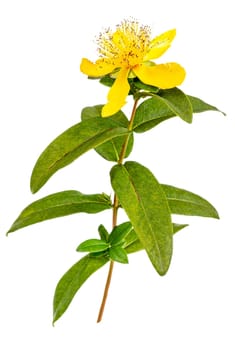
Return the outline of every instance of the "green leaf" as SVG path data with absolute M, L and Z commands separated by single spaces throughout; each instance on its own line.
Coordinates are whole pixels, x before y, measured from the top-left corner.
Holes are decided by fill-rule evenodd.
M 105 86 L 110 87 L 114 84 L 115 80 L 115 79 L 110 77 L 109 75 L 106 75 L 104 76 L 99 80 L 101 84 L 103 84 Z
M 109 246 L 110 245 L 106 242 L 102 240 L 96 239 L 89 239 L 83 242 L 78 246 L 76 250 L 79 252 L 91 252 L 89 253 L 97 252 L 101 252 L 107 250 L 107 249 Z
M 225 113 L 216 108 L 216 107 L 209 104 L 208 104 L 202 100 L 196 97 L 195 97 L 188 95 L 188 98 L 191 104 L 193 109 L 193 113 L 199 113 L 207 111 L 216 111 L 222 113 L 223 115 L 227 115 Z
M 165 102 L 160 98 L 156 97 L 153 97 L 146 100 L 138 106 L 135 116 L 133 126 L 133 130 L 138 133 L 141 133 L 149 130 L 162 122 L 175 116 L 175 115 Z
M 143 245 L 142 244 L 139 239 L 136 239 L 136 240 L 126 247 L 125 249 L 128 255 L 129 254 L 134 253 L 140 251 L 144 249 Z
M 106 264 L 109 259 L 103 256 L 95 257 L 87 255 L 70 268 L 63 276 L 58 283 L 55 291 L 53 305 L 53 323 L 59 319 L 64 313 L 67 309 L 75 295 L 80 288 L 89 277 L 100 268 Z
M 87 195 L 80 192 L 71 190 L 72 191 L 66 191 L 60 192 L 47 196 L 36 201 L 32 203 L 23 210 L 19 216 L 15 221 L 8 232 L 9 233 L 30 225 L 43 221 L 72 214 L 81 212 L 90 213 L 97 213 L 104 210 L 109 209 L 113 206 L 108 195 L 104 194 L 97 194 Z
M 163 90 L 161 90 L 161 96 L 156 95 L 153 97 L 144 101 L 137 109 L 135 117 L 133 126 L 133 130 L 138 133 L 144 132 L 156 126 L 162 122 L 167 120 L 178 115 L 177 111 L 170 108 L 169 101 L 167 102 L 160 96 L 164 97 Z M 207 103 L 196 97 L 185 95 L 190 103 L 192 108 L 193 113 L 199 113 L 207 111 L 215 111 L 223 113 L 224 115 L 226 114 L 222 112 L 215 107 Z M 172 89 L 164 91 L 166 92 L 164 93 L 169 95 L 168 91 L 172 90 Z M 173 89 L 172 94 L 175 90 Z
M 185 215 L 198 216 L 215 218 L 219 218 L 218 212 L 216 210 L 208 201 L 201 197 L 191 192 L 173 186 L 165 185 L 161 185 L 163 190 L 164 191 L 168 201 L 170 209 L 173 214 Z
M 126 162 L 125 165 L 115 165 L 111 171 L 111 180 L 112 186 L 117 195 L 120 202 L 127 214 L 137 235 L 145 249 L 154 267 L 160 275 L 164 275 L 168 271 L 172 253 L 172 227 L 170 211 L 168 205 L 167 199 L 161 186 L 150 171 L 142 165 L 135 162 Z
M 109 234 L 105 227 L 102 225 L 101 224 L 98 228 L 98 231 L 101 239 L 107 242 L 108 242 L 109 236 Z
M 126 252 L 125 249 L 120 246 L 111 246 L 109 250 L 109 255 L 111 259 L 111 260 L 116 261 L 120 263 L 127 264 L 128 262 L 128 257 Z
M 133 79 L 131 83 L 131 87 L 132 87 L 138 91 L 144 91 L 153 93 L 157 94 L 159 92 L 159 88 L 157 87 L 145 84 L 141 81 L 140 80 L 135 78 L 136 79 Z
M 174 234 L 180 231 L 184 228 L 188 227 L 190 225 L 186 224 L 179 224 L 173 223 L 173 234 Z
M 189 123 L 192 123 L 193 111 L 192 106 L 189 99 L 180 89 L 176 88 L 171 88 L 173 89 L 160 90 L 158 94 L 164 101 L 172 111 L 174 114 L 179 116 L 180 118 Z
M 133 226 L 132 228 L 127 234 L 124 239 L 123 248 L 126 248 L 127 247 L 137 240 L 138 240 L 138 237 L 134 229 L 133 230 Z
M 109 237 L 109 241 L 111 245 L 119 245 L 124 242 L 126 236 L 131 232 L 133 228 L 131 223 L 129 222 L 125 222 L 115 227 L 114 228 L 111 233 Z
M 125 249 L 128 254 L 137 252 L 144 249 L 140 241 L 136 235 L 135 239 L 126 246 Z M 173 223 L 173 234 L 177 233 L 178 232 L 184 228 L 188 226 L 188 224 L 177 224 Z M 134 239 L 134 236 L 133 237 Z
M 127 129 L 119 126 L 116 122 L 108 118 L 93 118 L 81 122 L 71 127 L 59 136 L 46 148 L 37 161 L 34 167 L 31 178 L 31 190 L 33 193 L 39 190 L 56 171 L 68 165 L 84 153 L 111 139 L 121 135 L 126 135 L 129 133 Z
M 119 160 L 119 156 L 121 152 L 123 145 L 126 139 L 127 135 L 124 136 L 116 137 L 95 148 L 96 152 L 100 155 L 107 160 L 116 162 Z M 97 118 L 98 117 L 102 119 L 101 112 L 103 105 L 97 105 L 90 107 L 85 107 L 82 111 L 81 117 L 83 121 L 93 118 Z M 120 111 L 107 119 L 111 120 L 121 127 L 128 128 L 129 121 L 123 112 Z M 125 157 L 129 156 L 132 150 L 134 141 L 133 134 L 128 135 L 129 139 L 128 144 L 126 152 Z

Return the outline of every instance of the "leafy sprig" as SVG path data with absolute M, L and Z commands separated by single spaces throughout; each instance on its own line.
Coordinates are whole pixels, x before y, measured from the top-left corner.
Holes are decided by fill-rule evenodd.
M 161 275 L 167 274 L 171 260 L 174 234 L 189 225 L 172 223 L 172 214 L 219 218 L 217 211 L 207 200 L 189 191 L 169 185 L 159 183 L 154 174 L 143 165 L 135 161 L 124 161 L 130 155 L 133 148 L 135 133 L 143 133 L 174 117 L 179 117 L 188 124 L 192 122 L 194 113 L 201 113 L 207 111 L 220 111 L 215 107 L 208 104 L 198 98 L 185 94 L 177 88 L 163 90 L 144 84 L 136 78 L 129 80 L 131 87 L 130 93 L 134 99 L 134 104 L 130 120 L 121 110 L 109 118 L 102 118 L 101 113 L 103 105 L 99 105 L 83 108 L 81 115 L 81 121 L 68 129 L 52 141 L 39 157 L 32 172 L 30 187 L 33 193 L 39 191 L 55 173 L 71 163 L 93 148 L 101 157 L 116 164 L 111 166 L 110 175 L 110 181 L 113 191 L 113 200 L 106 193 L 94 194 L 84 194 L 78 191 L 70 190 L 51 194 L 32 203 L 24 209 L 9 229 L 9 233 L 46 220 L 68 215 L 82 213 L 94 214 L 109 209 L 112 213 L 113 228 L 109 233 L 102 223 L 98 228 L 98 235 L 88 239 L 78 245 L 77 251 L 81 253 L 87 253 L 67 271 L 59 281 L 55 291 L 54 304 L 53 322 L 57 321 L 67 309 L 75 295 L 88 278 L 110 261 L 110 267 L 104 295 L 98 319 L 101 320 L 109 286 L 114 262 L 128 264 L 128 255 L 141 250 L 145 250 L 155 270 Z M 117 220 L 118 210 L 124 210 L 129 220 L 118 225 Z M 101 83 L 111 86 L 115 80 L 109 77 L 103 77 Z

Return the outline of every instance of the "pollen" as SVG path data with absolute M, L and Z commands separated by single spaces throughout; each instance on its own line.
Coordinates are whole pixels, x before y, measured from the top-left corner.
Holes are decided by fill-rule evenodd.
M 108 62 L 120 67 L 132 68 L 143 62 L 143 59 L 149 47 L 150 43 L 150 33 L 151 35 L 150 27 L 141 25 L 140 26 L 139 22 L 133 19 L 134 20 L 125 20 L 120 24 L 116 26 L 116 31 L 112 32 L 112 31 L 109 27 L 104 33 L 100 34 L 97 40 L 98 46 L 98 52 L 100 57 L 104 62 Z

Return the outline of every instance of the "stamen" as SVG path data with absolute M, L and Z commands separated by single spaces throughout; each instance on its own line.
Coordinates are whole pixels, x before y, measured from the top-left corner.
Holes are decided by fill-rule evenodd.
M 122 67 L 127 67 L 131 68 L 141 63 L 146 52 L 149 47 L 150 43 L 150 27 L 140 25 L 138 21 L 134 19 L 129 20 L 123 20 L 120 24 L 116 26 L 116 31 L 112 32 L 110 28 L 106 29 L 104 33 L 99 35 L 98 40 L 97 38 L 99 56 L 103 59 L 107 60 L 111 63 L 117 66 Z

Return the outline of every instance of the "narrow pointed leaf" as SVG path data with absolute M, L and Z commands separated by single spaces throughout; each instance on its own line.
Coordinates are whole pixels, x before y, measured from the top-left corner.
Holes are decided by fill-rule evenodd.
M 199 113 L 207 111 L 216 111 L 222 113 L 223 115 L 227 115 L 225 113 L 216 108 L 216 107 L 209 104 L 208 104 L 202 100 L 196 97 L 195 97 L 188 95 L 188 97 L 193 109 L 193 113 Z
M 32 203 L 23 210 L 19 216 L 15 221 L 8 232 L 9 233 L 30 225 L 46 220 L 81 212 L 88 213 L 97 213 L 104 210 L 109 209 L 113 206 L 108 195 L 104 194 L 99 194 L 87 195 L 77 191 L 63 191 L 47 196 L 36 201 Z
M 108 118 L 104 119 L 100 118 L 93 118 L 81 122 L 71 127 L 59 136 L 46 148 L 37 161 L 34 167 L 31 178 L 31 190 L 33 193 L 38 191 L 56 171 L 68 165 L 84 153 L 111 139 L 121 135 L 128 134 L 128 129 L 121 127 L 115 122 Z
M 112 260 L 120 263 L 127 264 L 128 262 L 128 257 L 126 252 L 125 249 L 120 246 L 112 246 L 109 250 L 109 255 L 111 259 Z
M 162 185 L 162 188 L 167 198 L 171 212 L 174 214 L 185 215 L 198 216 L 215 218 L 219 218 L 218 212 L 216 210 L 208 201 L 201 197 L 191 192 L 172 186 L 166 185 Z
M 110 245 L 106 242 L 102 240 L 96 239 L 89 239 L 83 242 L 77 247 L 76 251 L 81 252 L 91 252 L 89 253 L 97 252 L 101 252 L 107 250 L 107 249 L 109 246 Z
M 107 242 L 109 238 L 109 234 L 105 227 L 102 225 L 101 224 L 98 228 L 98 231 L 101 239 Z
M 125 239 L 125 237 L 131 232 L 133 228 L 131 223 L 129 222 L 125 222 L 115 227 L 111 233 L 109 237 L 109 241 L 111 245 L 121 244 Z
M 122 206 L 126 212 L 131 222 L 136 233 L 148 255 L 154 267 L 160 275 L 164 275 L 167 271 L 171 260 L 172 250 L 172 227 L 170 211 L 168 205 L 167 199 L 161 186 L 150 171 L 142 165 L 135 162 L 126 162 L 125 165 L 117 165 L 112 168 L 111 173 L 111 182 L 114 189 Z
M 64 313 L 67 309 L 74 297 L 77 292 L 87 279 L 96 271 L 107 263 L 109 259 L 103 256 L 96 257 L 88 255 L 80 260 L 67 271 L 60 280 L 57 285 L 54 296 L 53 307 L 53 323 L 59 319 Z
M 119 158 L 122 148 L 127 136 L 120 136 L 113 138 L 109 141 L 106 142 L 95 148 L 96 152 L 100 155 L 107 160 L 117 162 Z M 90 107 L 85 107 L 82 111 L 81 117 L 83 121 L 93 118 L 97 118 L 98 117 L 102 119 L 101 112 L 103 105 L 97 105 Z M 128 128 L 129 121 L 123 112 L 120 111 L 107 119 L 114 121 L 119 126 L 124 128 Z M 128 136 L 129 138 L 126 152 L 125 157 L 128 157 L 132 151 L 134 139 L 133 138 L 133 134 L 131 134 Z
M 144 249 L 136 234 L 136 238 L 129 244 L 125 247 L 125 249 L 128 254 L 137 252 Z M 188 224 L 177 224 L 173 223 L 173 234 L 177 233 L 178 232 L 184 228 L 188 226 Z
M 189 226 L 188 224 L 179 224 L 173 223 L 173 234 L 174 234 Z
M 156 96 L 148 99 L 143 102 L 137 109 L 133 127 L 133 130 L 138 133 L 144 132 L 156 126 L 162 122 L 167 120 L 178 115 L 176 111 L 173 111 L 167 103 L 160 97 Z M 223 113 L 215 107 L 207 103 L 196 97 L 186 95 L 191 105 L 193 113 L 199 113 L 207 111 L 215 111 Z

